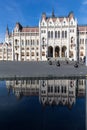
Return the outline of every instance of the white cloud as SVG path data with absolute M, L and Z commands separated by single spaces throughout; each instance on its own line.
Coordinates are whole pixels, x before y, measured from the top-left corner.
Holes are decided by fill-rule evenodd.
M 87 3 L 87 0 L 83 1 L 83 2 L 80 7 L 79 10 L 80 13 L 84 16 L 86 16 L 87 14 L 87 5 L 86 7 Z
M 83 5 L 87 5 L 87 0 L 82 3 Z

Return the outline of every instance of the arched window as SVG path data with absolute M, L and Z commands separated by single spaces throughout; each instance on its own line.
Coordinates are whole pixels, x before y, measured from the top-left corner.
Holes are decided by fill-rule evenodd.
M 48 31 L 48 38 L 50 38 L 50 31 Z
M 60 38 L 60 31 L 58 31 L 58 38 Z
M 15 39 L 15 45 L 17 45 L 17 39 Z
M 34 39 L 33 41 L 33 46 L 34 44 Z
M 53 91 L 53 86 L 51 86 L 51 94 Z
M 53 38 L 53 31 L 51 31 L 51 38 Z
M 57 91 L 57 86 L 55 86 L 54 91 L 55 89 L 55 94 Z
M 27 45 L 27 39 L 25 44 Z
M 61 93 L 63 93 L 63 86 L 61 86 Z
M 62 38 L 64 38 L 64 31 L 62 31 Z
M 65 31 L 65 38 L 67 38 L 67 31 Z
M 37 45 L 39 45 L 39 41 L 37 39 Z
M 31 41 L 31 46 L 32 44 L 32 39 Z
M 58 85 L 58 94 L 60 91 L 60 87 Z
M 28 46 L 29 44 L 29 39 L 28 41 Z
M 84 56 L 83 52 L 81 50 L 80 55 L 80 56 Z
M 24 40 L 22 40 L 22 47 L 24 44 Z
M 82 39 L 82 44 L 84 44 L 84 39 Z
M 42 46 L 44 50 L 45 47 L 45 38 L 43 36 L 42 41 Z
M 73 39 L 75 38 L 71 37 L 71 43 L 73 43 Z
M 57 31 L 55 31 L 55 38 L 57 38 Z

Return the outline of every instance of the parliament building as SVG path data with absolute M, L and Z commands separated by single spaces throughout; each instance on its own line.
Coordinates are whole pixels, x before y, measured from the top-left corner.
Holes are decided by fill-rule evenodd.
M 85 57 L 86 50 L 85 48 L 87 36 L 87 25 L 78 25 L 77 19 L 75 17 L 72 11 L 66 16 L 56 17 L 53 10 L 51 16 L 47 16 L 46 13 L 42 13 L 42 15 L 40 21 L 38 22 L 38 26 L 32 27 L 31 26 L 23 27 L 18 21 L 16 24 L 12 31 L 13 32 L 9 32 L 9 28 L 7 26 L 6 31 L 5 38 L 5 42 L 0 44 L 0 60 L 20 61 L 45 61 L 49 59 L 50 58 L 56 59 L 60 59 L 64 60 L 67 59 L 76 61 L 79 60 L 83 60 L 84 56 Z

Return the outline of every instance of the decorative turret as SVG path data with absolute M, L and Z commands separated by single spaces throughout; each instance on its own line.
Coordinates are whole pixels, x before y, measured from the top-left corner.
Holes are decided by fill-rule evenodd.
M 68 19 L 74 18 L 74 13 L 71 11 L 68 16 L 70 18 Z
M 42 13 L 42 19 L 46 19 L 46 13 Z
M 18 22 L 17 22 L 15 27 L 14 30 L 16 32 L 18 32 L 22 30 L 22 25 Z

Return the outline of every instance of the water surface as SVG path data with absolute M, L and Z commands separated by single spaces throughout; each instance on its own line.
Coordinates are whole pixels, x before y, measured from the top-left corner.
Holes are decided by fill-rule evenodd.
M 54 79 L 52 80 L 18 80 L 0 81 L 0 130 L 86 130 L 86 80 L 84 79 L 65 79 L 67 80 L 62 79 L 60 80 Z

